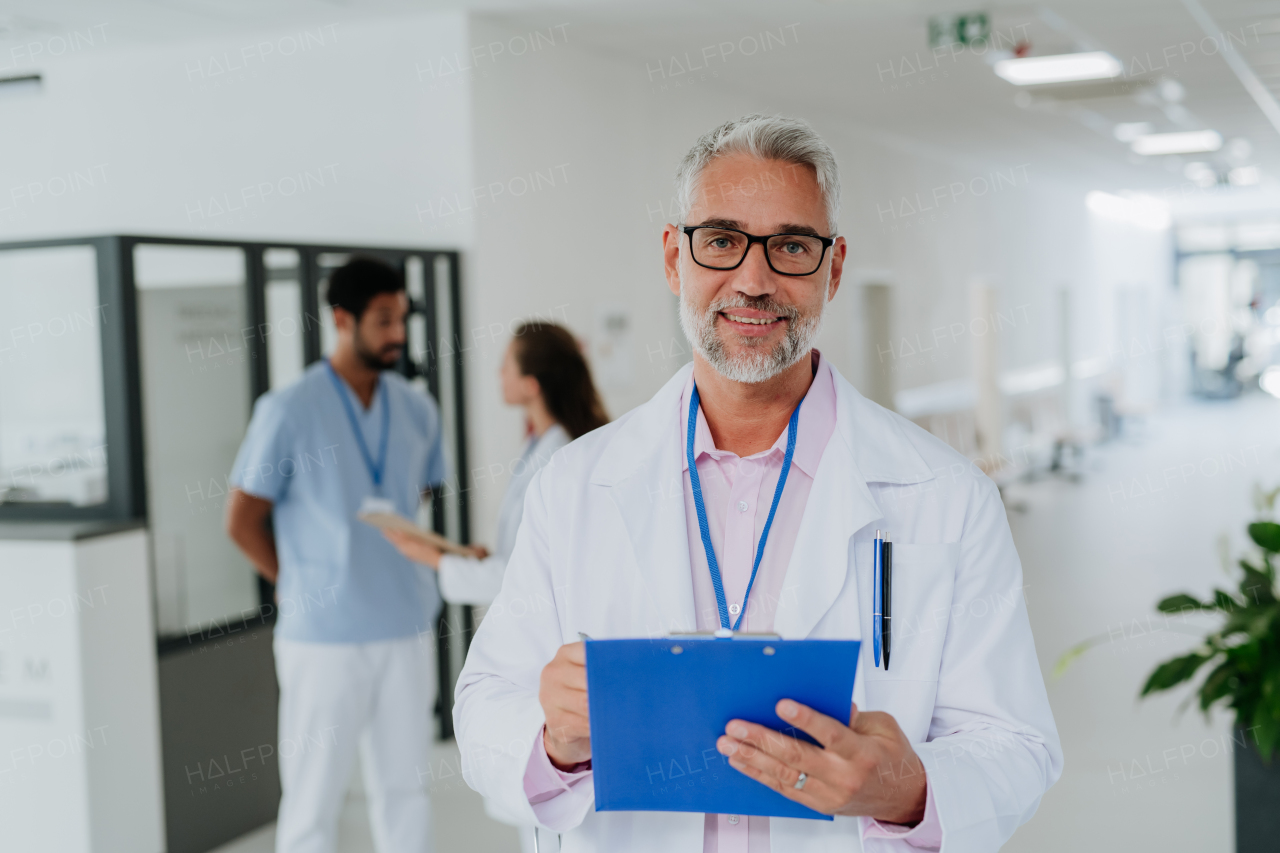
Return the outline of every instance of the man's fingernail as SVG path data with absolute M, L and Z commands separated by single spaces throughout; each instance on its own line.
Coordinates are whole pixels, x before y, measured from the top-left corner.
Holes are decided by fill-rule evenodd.
M 744 725 L 734 723 L 730 725 L 727 730 L 730 735 L 739 739 L 743 739 L 747 737 L 748 731 Z
M 778 713 L 785 718 L 790 719 L 794 718 L 798 713 L 798 707 L 795 703 L 785 700 L 778 704 Z

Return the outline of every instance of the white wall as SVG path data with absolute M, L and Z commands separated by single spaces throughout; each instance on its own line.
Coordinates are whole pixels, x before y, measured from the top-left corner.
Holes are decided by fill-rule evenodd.
M 153 48 L 123 48 L 107 42 L 43 64 L 45 87 L 39 94 L 13 94 L 0 102 L 7 133 L 0 173 L 0 239 L 127 232 L 169 235 L 458 247 L 470 241 L 468 221 L 432 222 L 416 212 L 431 199 L 464 191 L 470 173 L 469 94 L 466 78 L 431 75 L 466 43 L 466 19 L 460 12 L 353 23 L 321 21 L 291 29 Z
M 699 135 L 725 119 L 753 111 L 797 113 L 790 105 L 769 102 L 716 77 L 665 87 L 648 79 L 645 60 L 577 40 L 572 26 L 557 32 L 565 41 L 519 57 L 506 55 L 472 75 L 476 184 L 507 185 L 515 177 L 556 166 L 556 185 L 516 198 L 505 192 L 481 204 L 467 277 L 466 312 L 478 341 L 468 357 L 476 532 L 489 537 L 511 460 L 518 456 L 522 430 L 519 413 L 501 405 L 495 374 L 513 322 L 533 314 L 553 315 L 589 343 L 609 411 L 616 416 L 643 401 L 689 356 L 676 319 L 676 303 L 661 274 L 661 224 L 674 220 L 672 176 L 681 156 Z M 1105 353 L 1109 339 L 1097 329 L 1096 283 L 1110 268 L 1111 255 L 1095 257 L 1084 186 L 1062 184 L 1051 161 L 965 162 L 946 155 L 945 151 L 884 137 L 856 121 L 856 109 L 802 113 L 833 146 L 840 164 L 844 191 L 841 230 L 851 242 L 845 285 L 831 306 L 819 346 L 855 385 L 865 386 L 870 371 L 889 371 L 898 389 L 969 377 L 973 339 L 991 318 L 972 317 L 968 285 L 979 275 L 998 288 L 1003 366 L 1008 370 L 1052 361 L 1058 354 L 1057 288 L 1067 286 L 1077 293 L 1077 358 Z M 894 328 L 878 333 L 873 364 L 867 357 L 859 285 L 885 279 L 894 287 Z M 630 313 L 630 380 L 599 370 L 609 341 L 600 328 L 600 314 L 618 307 Z M 471 42 L 507 44 L 531 28 L 500 17 L 473 17 Z M 1127 258 L 1154 282 L 1167 275 L 1163 255 L 1143 250 Z M 599 242 L 584 239 L 588 225 L 605 236 Z
M 534 27 L 494 17 L 448 13 L 350 23 L 315 23 L 287 30 L 145 49 L 95 46 L 46 65 L 43 94 L 11 97 L 0 104 L 15 126 L 39 130 L 11 136 L 0 179 L 0 239 L 116 232 L 418 245 L 468 248 L 464 263 L 470 449 L 477 535 L 491 536 L 497 504 L 521 439 L 520 415 L 501 406 L 494 375 L 512 323 L 532 315 L 554 316 L 588 341 L 608 409 L 616 416 L 646 399 L 688 356 L 661 273 L 660 225 L 673 219 L 671 174 L 689 143 L 714 124 L 749 111 L 795 112 L 718 76 L 654 82 L 645 59 L 594 47 L 553 16 Z M 979 274 L 1000 289 L 1005 367 L 1042 363 L 1056 355 L 1055 287 L 1087 288 L 1094 279 L 1082 187 L 1057 185 L 1047 162 L 961 162 L 939 149 L 882 137 L 858 121 L 855 107 L 804 113 L 835 148 L 845 179 L 841 230 L 850 240 L 849 275 L 829 314 L 821 348 L 855 384 L 865 385 L 870 371 L 888 371 L 899 389 L 968 376 L 973 335 L 984 323 L 969 315 L 968 284 Z M 858 286 L 883 279 L 894 287 L 894 321 L 867 350 Z M 581 228 L 607 221 L 611 229 L 603 240 L 587 240 Z M 629 326 L 619 335 L 607 335 L 604 325 L 621 313 Z

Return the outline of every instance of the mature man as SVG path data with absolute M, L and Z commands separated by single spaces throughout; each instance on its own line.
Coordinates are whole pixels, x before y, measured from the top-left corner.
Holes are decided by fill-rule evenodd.
M 524 518 L 501 595 L 482 624 L 458 684 L 455 716 L 466 777 L 473 787 L 542 826 L 562 833 L 566 851 L 792 853 L 863 850 L 995 851 L 1031 815 L 1063 764 L 1021 593 L 1021 569 L 997 489 L 964 458 L 922 430 L 861 397 L 813 347 L 827 302 L 836 295 L 848 247 L 836 233 L 840 193 L 835 161 L 829 147 L 803 121 L 754 115 L 727 123 L 699 139 L 676 174 L 682 225 L 663 230 L 666 275 L 695 358 L 643 406 L 561 450 L 529 488 Z M 735 719 L 714 745 L 731 767 L 799 802 L 835 817 L 835 822 L 706 814 L 592 811 L 591 742 L 580 631 L 594 638 L 654 636 L 670 631 L 726 627 L 783 636 L 864 640 L 849 720 L 834 719 L 787 699 L 777 703 L 777 730 L 799 727 L 826 749 Z M 872 646 L 872 541 L 878 528 L 890 531 L 894 540 L 892 667 L 877 667 Z
M 358 746 L 362 755 L 373 835 L 379 853 L 422 853 L 432 848 L 429 803 L 420 772 L 429 765 L 435 685 L 434 651 L 418 637 L 430 635 L 441 603 L 433 577 L 428 579 L 375 529 L 355 517 L 368 498 L 384 501 L 403 516 L 414 517 L 424 487 L 445 480 L 440 421 L 435 404 L 392 370 L 403 350 L 408 302 L 401 274 L 378 260 L 358 257 L 332 273 L 327 290 L 339 339 L 333 353 L 310 367 L 296 383 L 260 397 L 232 473 L 233 492 L 227 508 L 227 531 L 266 579 L 277 584 L 278 617 L 273 643 L 280 691 L 279 726 L 282 795 L 276 837 L 277 853 L 332 853 L 336 844 L 337 821 Z

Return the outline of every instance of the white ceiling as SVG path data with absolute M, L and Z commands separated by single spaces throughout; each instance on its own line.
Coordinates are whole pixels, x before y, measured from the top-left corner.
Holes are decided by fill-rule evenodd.
M 569 23 L 572 39 L 634 62 L 639 79 L 660 60 L 699 54 L 704 46 L 791 26 L 789 47 L 773 49 L 766 59 L 724 61 L 721 83 L 761 94 L 770 103 L 799 114 L 815 110 L 843 116 L 850 126 L 973 162 L 1011 165 L 1032 162 L 1038 174 L 1091 181 L 1093 185 L 1177 192 L 1188 187 L 1182 165 L 1195 157 L 1140 159 L 1110 135 L 1115 122 L 1150 121 L 1159 131 L 1213 127 L 1227 139 L 1246 138 L 1253 151 L 1243 162 L 1259 164 L 1266 179 L 1280 184 L 1280 135 L 1221 56 L 1212 54 L 1223 39 L 1209 40 L 1181 0 L 1050 0 L 1045 4 L 940 0 L 635 0 L 579 0 L 557 4 L 511 0 L 440 0 L 428 3 L 405 0 L 283 0 L 267 3 L 253 0 L 7 0 L 0 16 L 0 58 L 12 44 L 104 24 L 111 49 L 233 35 L 245 32 L 460 8 L 502 19 L 520 28 Z M 908 72 L 930 63 L 926 31 L 929 15 L 976 9 L 990 13 L 993 31 L 1003 37 L 1027 36 L 1033 55 L 1102 48 L 1125 62 L 1126 76 L 1118 83 L 1075 88 L 1075 94 L 1092 97 L 1056 98 L 1037 92 L 1033 103 L 1019 102 L 1019 89 L 994 76 L 986 58 L 967 52 L 938 60 L 936 70 Z M 1270 91 L 1280 93 L 1280 2 L 1199 0 L 1221 30 L 1234 35 L 1242 57 Z M 1162 99 L 1157 82 L 1174 79 L 1185 92 L 1179 103 Z

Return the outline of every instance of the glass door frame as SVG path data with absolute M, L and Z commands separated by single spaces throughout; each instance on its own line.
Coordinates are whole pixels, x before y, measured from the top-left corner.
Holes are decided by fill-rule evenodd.
M 270 388 L 267 337 L 266 287 L 269 277 L 263 254 L 269 249 L 296 250 L 301 293 L 304 367 L 321 358 L 321 307 L 318 287 L 324 272 L 319 259 L 326 254 L 364 254 L 385 260 L 407 276 L 410 259 L 421 259 L 424 298 L 411 300 L 410 316 L 423 315 L 428 345 L 424 354 L 412 353 L 407 346 L 396 369 L 407 378 L 424 377 L 430 394 L 439 402 L 447 434 L 452 436 L 450 455 L 456 470 L 452 491 L 447 484 L 432 484 L 432 522 L 434 529 L 464 543 L 470 542 L 470 512 L 461 484 L 468 469 L 461 305 L 461 254 L 455 250 L 268 241 L 228 240 L 137 235 L 96 236 L 0 242 L 0 251 L 86 245 L 94 247 L 103 320 L 101 336 L 104 415 L 108 456 L 108 500 L 89 507 L 12 503 L 0 504 L 0 522 L 145 522 L 148 518 L 145 469 L 145 448 L 134 249 L 139 244 L 239 248 L 244 252 L 247 318 L 256 332 L 249 335 L 251 404 Z M 452 690 L 475 628 L 472 607 L 446 604 L 435 632 L 440 681 L 438 708 L 442 738 L 452 737 Z M 171 645 L 187 648 L 190 638 L 160 638 L 157 649 L 163 655 Z M 274 588 L 262 581 L 259 588 L 262 604 L 272 603 Z M 448 259 L 448 275 L 437 281 L 437 258 Z M 451 393 L 448 402 L 439 397 L 445 385 Z M 441 335 L 449 339 L 442 348 Z

